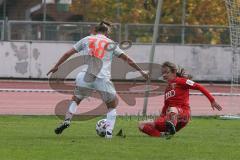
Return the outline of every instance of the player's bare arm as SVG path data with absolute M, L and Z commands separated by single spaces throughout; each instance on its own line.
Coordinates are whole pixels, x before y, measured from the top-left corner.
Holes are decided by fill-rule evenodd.
M 70 57 L 75 53 L 78 52 L 73 48 L 72 48 L 65 53 L 64 54 L 59 60 L 56 64 L 47 74 L 47 76 L 51 73 L 55 73 L 58 69 L 59 66 L 63 63 Z
M 149 79 L 149 73 L 145 71 L 142 70 L 130 57 L 125 54 L 122 54 L 118 57 L 120 58 L 126 62 L 131 66 L 141 73 L 143 77 L 147 80 Z

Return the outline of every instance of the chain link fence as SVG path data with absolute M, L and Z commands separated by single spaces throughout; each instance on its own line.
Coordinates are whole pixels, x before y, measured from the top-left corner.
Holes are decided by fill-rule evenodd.
M 90 31 L 92 27 L 98 24 L 94 22 L 90 23 L 78 22 L 50 22 L 30 21 L 9 21 L 7 27 L 8 25 L 8 40 L 13 41 L 46 41 L 62 42 L 73 41 L 77 41 L 86 36 L 90 34 Z M 111 35 L 110 35 L 112 39 L 116 41 L 120 41 L 121 35 L 121 25 L 119 24 L 113 24 L 113 27 Z
M 181 44 L 202 44 L 223 45 L 228 45 L 230 44 L 229 33 L 229 27 L 225 26 L 216 26 L 210 25 L 212 26 L 204 25 L 192 25 L 184 26 L 176 24 L 163 24 L 159 25 L 159 33 L 157 41 L 157 43 Z M 153 30 L 153 24 L 126 24 L 125 27 L 125 40 L 130 40 L 136 43 L 150 43 L 152 42 Z
M 11 21 L 6 22 L 5 26 L 4 21 L 0 21 L 1 41 L 6 37 L 8 37 L 4 40 L 15 41 L 45 41 L 64 42 L 68 42 L 77 41 L 82 38 L 90 34 L 90 29 L 94 26 L 98 24 L 97 22 L 52 22 L 48 21 L 44 22 L 40 21 Z M 203 45 L 230 45 L 229 31 L 229 27 L 225 26 L 205 25 L 192 25 L 184 26 L 175 24 L 160 24 L 159 27 L 159 33 L 157 43 L 170 44 Z M 113 26 L 112 32 L 110 36 L 113 40 L 120 43 L 122 39 L 131 41 L 136 44 L 147 44 L 152 42 L 153 30 L 153 24 L 125 24 L 123 28 L 120 23 L 114 23 Z
M 58 42 L 77 41 L 85 36 L 89 34 L 89 29 L 92 25 L 96 25 L 95 21 L 97 21 L 102 18 L 101 15 L 93 14 L 95 15 L 90 15 L 90 13 L 100 13 L 96 9 L 96 4 L 89 0 L 12 0 L 0 0 L 0 22 L 1 40 L 20 41 L 53 41 Z M 159 33 L 157 43 L 174 44 L 192 44 L 196 45 L 200 44 L 215 45 L 230 45 L 229 30 L 228 26 L 210 25 L 187 25 L 190 24 L 203 24 L 201 23 L 189 23 L 188 18 L 190 16 L 188 4 L 193 4 L 185 0 L 178 4 L 179 14 L 174 18 L 179 19 L 173 22 L 178 24 L 159 24 Z M 130 40 L 134 43 L 141 44 L 151 43 L 153 35 L 153 24 L 133 24 L 134 21 L 131 19 L 125 24 L 116 23 L 114 26 L 112 34 L 110 35 L 113 40 L 119 42 L 123 39 L 126 40 Z M 110 11 L 105 13 L 107 17 L 109 13 L 114 18 L 115 22 L 120 22 L 119 18 L 124 15 L 127 15 L 121 8 L 112 6 L 113 7 L 107 9 Z M 122 1 L 116 0 L 114 4 L 123 4 L 127 6 L 131 4 L 130 1 Z M 213 15 L 209 15 L 206 19 L 211 19 Z M 198 16 L 191 12 L 191 16 Z M 144 4 L 139 5 L 143 8 Z M 114 1 L 109 1 L 107 2 L 111 3 Z M 91 16 L 95 16 L 94 20 Z M 92 20 L 94 22 L 88 22 Z

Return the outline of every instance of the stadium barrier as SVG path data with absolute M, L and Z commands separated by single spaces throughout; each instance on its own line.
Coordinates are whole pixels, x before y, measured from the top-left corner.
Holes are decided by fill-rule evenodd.
M 161 79 L 159 65 L 165 61 L 171 61 L 185 68 L 187 72 L 193 75 L 194 80 L 205 81 L 231 81 L 232 51 L 230 47 L 218 46 L 199 46 L 177 45 L 156 45 L 156 50 L 154 60 L 154 64 L 157 64 L 153 71 L 156 75 L 154 80 L 158 80 Z M 72 47 L 73 43 L 39 42 L 36 41 L 22 42 L 5 41 L 1 43 L 0 66 L 1 70 L 0 77 L 13 78 L 49 78 L 45 75 L 49 70 L 57 61 L 63 53 Z M 120 60 L 114 58 L 114 62 L 112 66 L 112 78 L 118 80 L 132 80 L 137 78 L 141 78 L 140 74 Z M 125 51 L 129 56 L 134 58 L 139 65 L 147 70 L 151 45 L 140 45 L 134 44 Z M 79 67 L 71 72 L 66 78 L 75 78 L 77 72 L 81 70 L 80 63 Z M 75 56 L 80 56 L 80 54 L 76 54 Z

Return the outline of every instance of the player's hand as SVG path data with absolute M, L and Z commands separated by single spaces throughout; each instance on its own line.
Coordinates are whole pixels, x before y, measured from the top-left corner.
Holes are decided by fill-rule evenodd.
M 149 77 L 149 72 L 143 71 L 142 69 L 141 73 L 143 77 L 147 80 L 149 80 L 150 76 Z
M 211 104 L 212 109 L 215 110 L 215 108 L 220 111 L 222 110 L 222 108 L 217 102 L 213 101 Z
M 55 73 L 58 69 L 58 67 L 54 67 L 47 73 L 47 77 L 50 73 Z

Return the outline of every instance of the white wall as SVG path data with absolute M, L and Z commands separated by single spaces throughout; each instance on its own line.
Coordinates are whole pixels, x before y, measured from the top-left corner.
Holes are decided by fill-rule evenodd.
M 31 43 L 27 42 L 0 42 L 0 77 L 35 78 L 47 78 L 46 74 L 50 68 L 54 65 L 62 54 L 66 51 L 72 47 L 72 44 L 66 43 L 39 43 L 35 42 Z M 158 45 L 155 52 L 154 63 L 160 64 L 165 61 L 171 61 L 185 68 L 188 72 L 194 76 L 194 80 L 203 80 L 226 81 L 231 81 L 231 75 L 232 53 L 230 47 L 202 47 L 198 46 L 164 45 Z M 134 45 L 129 49 L 125 52 L 132 57 L 136 62 L 141 63 L 148 63 L 150 48 L 152 46 L 146 45 Z M 123 64 L 120 66 L 114 67 L 114 70 L 120 72 L 124 72 L 128 67 Z M 123 75 L 119 74 L 115 72 L 113 75 L 113 79 L 124 79 Z M 67 77 L 74 78 L 79 69 L 73 72 Z M 135 74 L 130 74 L 130 77 L 134 77 Z

